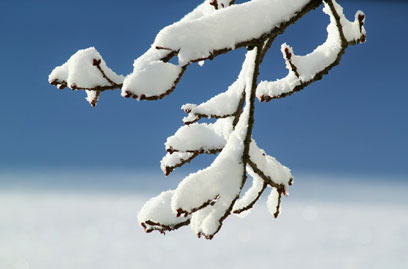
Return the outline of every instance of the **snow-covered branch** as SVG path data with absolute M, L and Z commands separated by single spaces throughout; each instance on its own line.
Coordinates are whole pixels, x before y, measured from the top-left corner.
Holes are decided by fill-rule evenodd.
M 61 66 L 56 67 L 49 76 L 49 80 L 50 84 L 54 85 L 61 90 L 68 86 L 73 90 L 86 90 L 88 96 L 87 99 L 92 106 L 95 106 L 101 91 L 120 89 L 125 78 L 122 76 L 117 74 L 110 69 L 95 48 L 91 47 L 91 48 L 80 50 L 72 56 L 70 58 L 66 63 Z
M 248 173 L 252 178 L 252 184 L 251 186 L 240 199 L 236 201 L 234 205 L 233 212 L 235 214 L 240 214 L 251 209 L 259 199 L 267 187 L 267 183 L 254 172 L 251 168 L 247 166 L 246 168 Z
M 187 163 L 191 161 L 201 153 L 197 152 L 193 152 L 195 153 L 187 152 L 171 152 L 173 153 L 168 153 L 162 158 L 161 163 L 161 169 L 165 175 L 166 176 L 167 176 L 177 168 L 182 166 Z
M 363 12 L 359 11 L 356 13 L 354 22 L 348 21 L 344 16 L 342 7 L 337 4 L 334 0 L 325 0 L 325 6 L 323 11 L 330 16 L 330 23 L 327 28 L 328 35 L 325 43 L 319 46 L 311 53 L 304 56 L 295 55 L 292 48 L 286 44 L 282 45 L 281 50 L 286 62 L 286 66 L 289 71 L 288 75 L 281 79 L 272 82 L 262 81 L 259 85 L 257 91 L 257 96 L 261 102 L 273 99 L 278 99 L 292 94 L 303 89 L 312 83 L 320 79 L 330 71 L 334 66 L 338 65 L 347 47 L 359 43 L 364 43 L 366 40 L 366 33 L 364 28 L 365 16 Z
M 171 231 L 179 228 L 186 225 L 190 224 L 190 217 L 176 216 L 172 211 L 170 207 L 170 201 L 175 192 L 170 190 L 162 193 L 146 202 L 143 208 L 138 215 L 138 220 L 144 228 L 146 232 L 152 232 L 154 229 L 164 234 L 167 231 Z
M 232 6 L 194 20 L 183 20 L 164 28 L 157 36 L 152 46 L 166 48 L 177 53 L 179 64 L 183 65 L 207 59 L 212 59 L 219 55 L 238 48 L 254 46 L 268 37 L 275 36 L 283 32 L 285 28 L 303 16 L 304 14 L 320 5 L 322 1 L 314 0 L 258 0 Z
M 196 152 L 211 153 L 220 151 L 226 143 L 226 138 L 231 133 L 232 127 L 231 119 L 219 119 L 213 124 L 208 124 L 204 123 L 200 124 L 195 123 L 187 126 L 182 126 L 175 134 L 175 135 L 168 138 L 165 144 L 167 152 L 171 153 L 176 152 L 189 152 L 194 153 Z
M 94 59 L 101 59 L 99 53 L 93 48 L 79 51 L 70 58 L 67 63 L 54 69 L 49 78 L 49 82 L 61 89 L 67 87 L 76 90 L 101 91 L 121 88 L 121 96 L 141 100 L 155 100 L 163 98 L 172 92 L 180 80 L 189 64 L 207 59 L 213 59 L 217 56 L 232 50 L 244 47 L 253 47 L 267 38 L 273 37 L 283 32 L 285 28 L 296 21 L 306 13 L 320 4 L 321 0 L 286 0 L 286 4 L 279 0 L 263 0 L 251 1 L 237 5 L 232 5 L 234 1 L 218 1 L 213 2 L 206 1 L 179 21 L 167 27 L 160 31 L 150 49 L 140 57 L 135 60 L 133 66 L 133 72 L 125 78 L 121 77 L 120 82 L 115 80 L 116 74 L 106 74 L 108 78 L 116 83 L 107 85 L 105 77 L 101 76 L 104 80 L 97 79 L 84 75 L 85 81 L 72 74 L 83 73 L 84 68 L 77 64 L 68 64 L 76 56 L 84 51 L 90 51 L 99 57 L 82 59 L 81 63 L 92 63 Z M 169 63 L 170 58 L 178 56 L 178 65 Z M 92 74 L 95 70 L 86 67 L 85 73 Z M 217 9 L 211 8 L 211 2 Z M 65 68 L 66 64 L 71 68 Z M 158 81 L 156 77 L 162 77 Z
M 237 80 L 226 91 L 199 105 L 186 104 L 181 108 L 189 115 L 182 120 L 188 125 L 180 128 L 166 143 L 167 154 L 162 161 L 162 169 L 167 175 L 177 167 L 189 162 L 201 153 L 220 153 L 209 167 L 189 175 L 179 184 L 170 201 L 173 217 L 191 217 L 189 224 L 196 233 L 210 239 L 219 231 L 225 218 L 232 213 L 241 214 L 250 210 L 269 186 L 271 190 L 267 200 L 268 209 L 276 218 L 280 213 L 282 195 L 288 195 L 288 188 L 293 182 L 293 177 L 289 169 L 281 164 L 258 147 L 252 137 L 253 115 L 255 94 L 259 96 L 260 90 L 265 83 L 257 84 L 257 79 L 260 63 L 274 40 L 275 36 L 267 35 L 257 42 L 255 46 L 248 46 L 249 50 Z M 324 11 L 331 16 L 327 41 L 308 56 L 295 56 L 292 49 L 284 43 L 282 50 L 289 73 L 285 83 L 294 81 L 303 87 L 318 79 L 338 62 L 348 45 L 365 41 L 364 16 L 362 12 L 358 12 L 354 23 L 346 21 L 340 7 L 335 1 L 326 0 Z M 247 179 L 247 172 L 252 178 L 252 185 L 241 197 L 241 191 Z M 218 119 L 212 124 L 196 124 L 203 117 Z M 182 46 L 176 50 L 179 61 L 183 61 Z M 187 62 L 193 62 L 197 56 L 191 56 Z M 198 59 L 205 59 L 212 56 L 205 56 Z M 265 100 L 264 93 L 260 99 Z M 356 28 L 360 34 L 356 36 Z
M 238 77 L 225 91 L 198 105 L 186 104 L 181 107 L 188 114 L 183 120 L 185 125 L 179 128 L 165 143 L 167 153 L 161 161 L 161 168 L 166 176 L 176 169 L 191 161 L 200 154 L 217 154 L 213 162 L 206 168 L 190 174 L 182 180 L 175 190 L 166 191 L 149 200 L 138 214 L 138 220 L 146 232 L 157 231 L 164 233 L 189 225 L 197 235 L 210 239 L 222 228 L 225 219 L 233 213 L 243 215 L 253 207 L 266 190 L 271 189 L 266 204 L 272 216 L 277 217 L 281 211 L 281 201 L 294 181 L 290 170 L 258 147 L 252 135 L 256 97 L 262 101 L 287 96 L 322 78 L 331 68 L 338 64 L 347 46 L 365 42 L 366 36 L 364 26 L 365 16 L 360 10 L 356 13 L 354 22 L 347 21 L 340 6 L 333 0 L 324 0 L 324 12 L 330 16 L 327 40 L 310 54 L 303 56 L 295 55 L 291 47 L 283 43 L 281 49 L 289 73 L 285 78 L 272 82 L 258 82 L 259 68 L 266 54 L 276 37 L 305 14 L 322 4 L 322 0 L 252 0 L 238 5 L 232 0 L 206 0 L 179 21 L 161 30 L 150 48 L 133 63 L 133 72 L 125 77 L 113 72 L 94 48 L 77 51 L 64 65 L 55 68 L 49 76 L 49 82 L 61 89 L 68 87 L 74 90 L 86 90 L 88 103 L 95 106 L 102 91 L 120 89 L 123 97 L 141 100 L 158 100 L 172 92 L 191 63 L 212 59 L 221 54 L 240 48 L 246 48 L 247 52 Z M 248 175 L 252 178 L 252 184 L 246 192 L 242 194 Z M 211 123 L 197 123 L 202 118 L 216 119 Z M 176 56 L 178 61 L 169 61 Z
M 244 104 L 245 98 L 245 92 L 243 88 L 239 91 L 236 91 L 235 88 L 237 83 L 235 82 L 227 91 L 216 96 L 206 102 L 199 105 L 187 104 L 183 105 L 182 109 L 189 115 L 183 119 L 184 123 L 188 125 L 198 121 L 202 118 L 216 118 L 216 119 L 232 117 L 237 118 L 241 112 Z M 241 92 L 241 96 L 239 98 L 239 92 Z

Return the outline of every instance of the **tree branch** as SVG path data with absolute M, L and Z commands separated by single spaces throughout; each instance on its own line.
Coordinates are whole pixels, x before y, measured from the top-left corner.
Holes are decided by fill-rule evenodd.
M 225 48 L 213 50 L 207 57 L 202 57 L 190 60 L 189 62 L 182 66 L 180 72 L 170 88 L 160 94 L 148 95 L 147 93 L 135 94 L 129 89 L 122 89 L 122 95 L 127 98 L 131 98 L 141 100 L 156 100 L 161 99 L 173 92 L 188 66 L 189 64 L 207 59 L 212 60 L 217 56 L 242 47 L 254 47 L 268 39 L 272 39 L 283 32 L 288 26 L 294 23 L 309 11 L 319 6 L 322 0 L 311 0 L 300 10 L 289 19 L 277 25 L 272 29 L 255 38 L 245 41 L 240 41 L 232 48 Z M 68 86 L 74 90 L 81 90 L 98 91 L 115 90 L 123 88 L 123 84 L 112 84 L 108 86 L 104 86 L 98 85 L 94 87 L 86 87 L 79 85 L 68 85 L 66 81 L 56 79 L 51 82 L 51 84 L 57 86 L 60 90 Z M 168 53 L 160 58 L 161 62 L 167 62 L 179 53 L 179 50 L 174 50 L 161 46 L 156 46 L 156 50 L 168 50 Z M 112 82 L 106 75 L 102 75 L 109 81 Z M 230 1 L 230 5 L 234 3 L 234 1 Z
M 284 78 L 273 82 L 263 82 L 259 85 L 258 94 L 257 92 L 258 97 L 261 102 L 267 102 L 273 99 L 278 99 L 283 98 L 301 90 L 307 86 L 321 79 L 325 75 L 334 67 L 340 63 L 341 58 L 349 45 L 354 45 L 358 43 L 364 43 L 366 39 L 364 27 L 365 14 L 358 14 L 357 20 L 359 24 L 360 36 L 359 38 L 351 40 L 347 40 L 343 30 L 343 26 L 341 22 L 341 18 L 332 0 L 324 0 L 330 11 L 329 15 L 333 17 L 335 26 L 336 26 L 339 37 L 339 42 L 340 48 L 332 61 L 328 63 L 325 67 L 315 73 L 312 78 L 308 79 L 302 78 L 302 74 L 299 70 L 299 67 L 292 61 L 293 55 L 291 48 L 285 45 L 282 46 L 285 59 L 291 71 L 298 79 L 297 81 L 290 77 L 291 74 Z M 288 85 L 296 85 L 292 88 L 286 88 Z M 310 54 L 305 56 L 295 56 L 298 57 L 310 57 Z M 329 37 L 326 42 L 329 42 Z M 329 33 L 329 35 L 333 33 Z M 325 46 L 323 45 L 319 47 Z
M 284 191 L 282 190 L 277 190 L 278 194 L 278 199 L 277 197 L 278 202 L 276 206 L 276 210 L 274 214 L 274 217 L 277 218 L 279 216 L 280 212 L 281 203 L 282 193 L 284 193 Z
M 187 150 L 181 151 L 177 149 L 175 149 L 171 147 L 170 147 L 166 149 L 167 152 L 171 154 L 177 152 L 181 152 L 197 154 L 197 155 L 202 154 L 216 154 L 222 151 L 222 148 L 217 148 L 205 149 L 201 149 L 203 148 L 196 150 Z
M 258 192 L 256 196 L 248 203 L 244 206 L 234 210 L 233 213 L 235 214 L 239 214 L 245 211 L 252 209 L 256 202 L 258 201 L 265 190 L 267 186 L 267 183 L 265 182 L 263 182 L 263 184 L 261 188 Z
M 182 77 L 187 68 L 187 65 L 181 68 L 181 71 L 176 79 L 173 83 L 172 87 L 163 93 L 158 95 L 155 95 L 147 96 L 144 94 L 139 95 L 135 94 L 134 94 L 129 90 L 125 90 L 125 94 L 126 93 L 123 97 L 128 98 L 132 97 L 134 99 L 141 100 L 139 101 L 144 100 L 152 101 L 161 99 L 172 93 L 175 89 L 177 85 Z M 171 55 L 171 53 L 168 54 Z
M 220 195 L 216 195 L 213 199 L 210 199 L 205 202 L 198 207 L 190 209 L 189 211 L 185 210 L 181 209 L 183 208 L 178 208 L 177 211 L 177 217 L 183 216 L 186 217 L 202 209 L 207 207 L 208 206 L 213 206 L 215 203 L 218 198 L 219 200 Z
M 57 86 L 58 89 L 62 90 L 67 87 L 67 86 L 73 90 L 80 90 L 97 91 L 102 92 L 108 90 L 116 90 L 121 88 L 122 86 L 122 84 L 113 85 L 107 86 L 103 86 L 87 87 L 83 87 L 75 85 L 75 84 L 68 86 L 66 81 L 53 80 L 50 84 Z
M 182 227 L 190 224 L 190 219 L 186 219 L 188 220 L 177 223 L 169 225 L 159 223 L 148 220 L 144 222 L 141 223 L 141 225 L 145 230 L 146 233 L 149 233 L 155 230 L 159 231 L 160 233 L 165 234 L 166 231 L 171 231 L 176 230 Z
M 215 232 L 204 236 L 208 239 L 212 239 L 215 234 L 222 228 L 223 222 L 231 213 L 233 209 L 234 204 L 238 199 L 247 179 L 246 170 L 246 166 L 249 160 L 249 151 L 254 121 L 254 111 L 256 92 L 257 84 L 257 80 L 259 73 L 259 69 L 261 61 L 261 51 L 264 40 L 256 45 L 256 54 L 255 61 L 252 74 L 251 88 L 249 90 L 250 95 L 246 97 L 248 98 L 246 104 L 249 108 L 249 113 L 247 123 L 246 134 L 243 142 L 244 144 L 244 148 L 241 159 L 242 161 L 242 167 L 243 171 L 242 178 L 240 186 L 240 191 L 232 201 L 229 207 L 225 212 L 225 214 L 221 217 L 219 221 L 219 225 Z
M 199 155 L 199 153 L 181 153 L 175 152 L 173 153 L 168 153 L 161 161 L 161 168 L 165 175 L 166 176 L 167 176 L 177 168 L 182 166 L 187 163 L 190 163 L 193 159 Z M 167 160 L 174 157 L 179 159 L 174 162 L 171 161 Z M 178 155 L 188 155 L 186 156 L 176 156 Z
M 277 189 L 278 190 L 282 190 L 284 193 L 285 191 L 285 186 L 282 184 L 278 184 L 273 181 L 269 176 L 265 175 L 263 171 L 259 169 L 257 165 L 253 161 L 249 159 L 248 162 L 249 165 L 258 176 L 263 179 L 265 183 L 266 183 L 272 187 Z

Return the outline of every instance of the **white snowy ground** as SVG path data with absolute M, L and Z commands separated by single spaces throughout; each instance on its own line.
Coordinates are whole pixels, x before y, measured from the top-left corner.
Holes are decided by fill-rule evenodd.
M 391 181 L 385 178 L 373 180 L 371 185 L 369 179 L 316 177 L 297 175 L 290 197 L 283 200 L 283 211 L 277 221 L 267 212 L 264 201 L 259 201 L 253 212 L 245 218 L 230 217 L 214 240 L 197 239 L 188 227 L 164 236 L 157 233 L 146 234 L 137 223 L 137 212 L 151 193 L 106 188 L 96 191 L 78 185 L 77 189 L 64 187 L 50 188 L 39 188 L 25 187 L 26 178 L 16 186 L 1 187 L 0 196 L 0 269 L 102 269 L 165 268 L 337 268 L 390 268 L 394 269 L 408 268 L 408 184 L 407 180 Z

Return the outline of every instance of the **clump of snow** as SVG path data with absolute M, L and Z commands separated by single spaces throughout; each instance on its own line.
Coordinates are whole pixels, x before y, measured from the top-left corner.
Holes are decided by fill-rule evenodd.
M 250 151 L 249 153 L 251 161 L 255 163 L 258 168 L 259 169 L 276 184 L 284 186 L 286 191 L 288 189 L 290 182 L 293 177 L 289 168 L 281 164 L 273 157 L 268 155 L 261 149 L 257 146 L 255 141 L 253 139 L 250 146 Z
M 189 122 L 194 121 L 198 118 L 198 115 L 208 117 L 206 118 L 217 117 L 223 117 L 230 116 L 236 112 L 237 107 L 242 95 L 243 87 L 238 87 L 237 83 L 233 83 L 226 92 L 217 95 L 206 102 L 199 105 L 187 104 L 183 105 L 182 108 L 184 111 L 188 111 L 188 116 L 183 119 L 185 123 Z
M 109 68 L 99 53 L 94 47 L 80 50 L 70 57 L 68 61 L 62 65 L 55 68 L 49 76 L 49 83 L 57 82 L 60 83 L 65 82 L 70 87 L 75 86 L 72 88 L 93 88 L 99 86 L 111 86 L 111 84 L 101 73 L 94 64 L 94 60 L 100 61 L 100 67 L 105 73 L 107 77 L 117 84 L 121 84 L 124 80 L 124 76 L 118 75 Z
M 269 196 L 268 196 L 266 204 L 267 204 L 267 208 L 271 215 L 277 216 L 277 212 L 281 213 L 281 210 L 280 205 L 278 208 L 279 202 L 279 197 L 280 195 L 276 188 L 272 188 L 272 189 Z
M 98 100 L 99 94 L 100 93 L 96 91 L 86 90 L 87 97 L 85 98 L 93 107 L 96 106 Z
M 228 48 L 232 49 L 239 43 L 257 38 L 270 31 L 284 21 L 288 21 L 292 17 L 296 15 L 298 11 L 308 3 L 308 0 L 288 0 L 284 1 L 276 0 L 256 0 L 228 7 L 198 18 L 189 17 L 189 19 L 182 20 L 164 28 L 160 32 L 156 37 L 153 45 L 168 48 L 174 51 L 178 51 L 179 64 L 182 65 L 188 64 L 191 60 L 205 58 L 209 57 L 212 51 Z
M 153 47 L 145 53 L 145 54 L 134 61 L 134 69 L 132 73 L 126 77 L 123 84 L 122 91 L 122 96 L 126 96 L 130 93 L 140 98 L 143 94 L 146 97 L 159 96 L 166 93 L 174 87 L 177 79 L 182 71 L 182 67 L 161 61 L 161 58 L 165 56 L 168 51 L 162 50 L 158 50 Z
M 188 152 L 201 151 L 208 152 L 212 150 L 217 150 L 223 148 L 226 142 L 225 138 L 229 135 L 232 129 L 231 120 L 229 119 L 218 119 L 215 123 L 211 124 L 202 123 L 201 125 L 196 123 L 179 128 L 177 132 L 172 136 L 168 138 L 165 144 L 167 151 L 173 151 Z
M 168 175 L 169 171 L 168 172 L 168 168 L 173 168 L 183 163 L 193 157 L 194 153 L 188 152 L 173 152 L 172 154 L 168 153 L 162 158 L 161 163 L 161 169 L 165 175 Z
M 160 229 L 164 226 L 172 227 L 176 223 L 181 223 L 186 221 L 190 218 L 182 216 L 178 217 L 173 213 L 171 209 L 170 204 L 171 199 L 174 194 L 174 191 L 170 190 L 161 193 L 161 194 L 151 199 L 144 204 L 143 208 L 139 211 L 138 218 L 139 223 L 143 224 L 146 230 L 153 229 Z

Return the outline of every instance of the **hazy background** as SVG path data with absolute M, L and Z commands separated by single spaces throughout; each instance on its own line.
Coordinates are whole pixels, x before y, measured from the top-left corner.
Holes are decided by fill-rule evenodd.
M 59 91 L 48 83 L 48 75 L 55 66 L 63 64 L 77 50 L 95 46 L 112 70 L 125 75 L 131 72 L 133 60 L 148 49 L 158 31 L 193 9 L 201 1 L 129 1 L 125 0 L 111 1 L 21 1 L 1 0 L 0 5 L 0 90 L 0 268 L 143 268 L 166 260 L 169 267 L 188 266 L 195 260 L 204 268 L 244 268 L 253 262 L 263 268 L 275 264 L 297 269 L 299 265 L 314 268 L 407 268 L 408 213 L 407 200 L 408 195 L 407 90 L 406 82 L 408 7 L 407 1 L 340 1 L 349 20 L 359 8 L 366 13 L 367 44 L 349 47 L 340 64 L 320 81 L 289 97 L 267 103 L 257 103 L 254 136 L 259 146 L 293 171 L 296 180 L 290 198 L 284 200 L 282 218 L 275 222 L 261 205 L 245 220 L 235 219 L 227 222 L 217 239 L 211 243 L 196 240 L 188 228 L 168 236 L 145 235 L 136 222 L 137 212 L 147 198 L 176 185 L 186 173 L 205 167 L 213 156 L 199 158 L 167 179 L 160 173 L 159 162 L 165 153 L 164 143 L 182 124 L 184 113 L 180 108 L 185 103 L 200 103 L 225 90 L 237 77 L 245 52 L 241 49 L 205 62 L 204 66 L 191 65 L 171 96 L 157 102 L 128 100 L 121 97 L 119 91 L 103 93 L 96 109 L 87 104 L 84 92 Z M 319 8 L 308 14 L 275 41 L 261 68 L 261 79 L 272 81 L 287 74 L 279 46 L 286 41 L 298 55 L 309 53 L 326 39 L 327 16 Z M 292 257 L 300 256 L 297 264 Z

